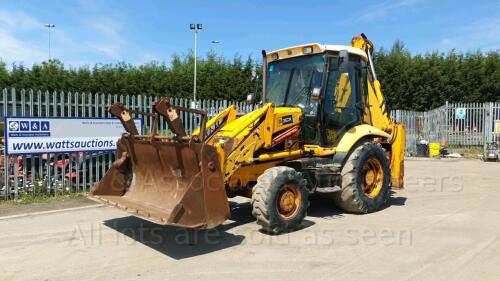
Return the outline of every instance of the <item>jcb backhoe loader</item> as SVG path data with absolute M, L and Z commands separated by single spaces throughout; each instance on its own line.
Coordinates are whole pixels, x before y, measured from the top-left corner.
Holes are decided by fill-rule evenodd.
M 166 99 L 158 100 L 153 107 L 153 127 L 150 135 L 140 135 L 130 115 L 147 113 L 130 110 L 118 103 L 110 107 L 109 111 L 121 120 L 126 130 L 117 144 L 117 159 L 99 183 L 92 188 L 90 197 L 130 212 L 134 215 L 159 224 L 196 228 L 211 228 L 223 223 L 230 214 L 227 198 L 238 195 L 250 197 L 254 215 L 265 232 L 278 233 L 299 227 L 306 214 L 310 194 L 315 192 L 330 193 L 336 205 L 347 212 L 368 213 L 381 209 L 388 201 L 391 187 L 403 188 L 404 125 L 391 122 L 376 75 L 372 59 L 373 45 L 363 33 L 352 39 L 350 46 L 309 44 L 282 49 L 267 53 L 263 50 L 263 83 L 262 102 L 258 109 L 240 116 L 233 105 L 208 120 L 205 111 L 175 106 Z M 186 134 L 180 117 L 183 112 L 201 115 L 201 127 L 191 135 Z M 161 115 L 174 135 L 170 137 L 158 135 L 157 128 Z

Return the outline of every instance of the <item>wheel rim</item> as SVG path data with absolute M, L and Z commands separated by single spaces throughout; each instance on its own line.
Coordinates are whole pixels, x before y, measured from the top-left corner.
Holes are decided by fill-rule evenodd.
M 378 159 L 369 159 L 364 163 L 362 171 L 362 182 L 361 187 L 364 194 L 371 198 L 377 197 L 382 188 L 384 180 L 384 176 L 383 169 L 381 163 Z
M 298 211 L 300 207 L 301 201 L 301 196 L 302 196 L 298 187 L 292 184 L 286 184 L 280 191 L 277 197 L 277 208 L 279 216 L 285 220 L 289 220 L 295 216 Z

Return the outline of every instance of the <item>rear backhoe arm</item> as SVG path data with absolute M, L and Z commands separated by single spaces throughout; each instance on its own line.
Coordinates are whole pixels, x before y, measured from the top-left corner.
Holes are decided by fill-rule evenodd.
M 382 93 L 380 81 L 377 78 L 372 57 L 374 46 L 372 42 L 362 33 L 352 38 L 351 42 L 351 46 L 362 50 L 366 53 L 368 58 L 367 65 L 369 69 L 368 84 L 368 94 L 365 109 L 365 121 L 375 127 L 383 130 L 389 133 L 391 133 L 393 125 L 386 104 L 385 99 Z
M 372 57 L 374 46 L 372 42 L 362 33 L 352 38 L 351 43 L 352 47 L 358 48 L 366 52 L 368 59 L 367 65 L 370 70 L 368 77 L 368 94 L 365 102 L 364 121 L 369 124 L 386 132 L 391 136 L 387 141 L 391 146 L 390 150 L 391 156 L 391 166 L 392 186 L 398 188 L 403 188 L 404 168 L 405 129 L 404 124 L 399 124 L 392 121 L 390 117 L 386 102 L 381 90 L 381 85 L 377 77 Z

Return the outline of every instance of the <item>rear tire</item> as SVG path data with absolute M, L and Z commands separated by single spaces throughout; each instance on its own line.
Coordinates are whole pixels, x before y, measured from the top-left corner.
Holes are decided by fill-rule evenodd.
M 306 181 L 300 173 L 289 167 L 279 166 L 267 169 L 258 179 L 254 189 L 251 201 L 252 207 L 252 215 L 257 219 L 257 223 L 262 226 L 262 230 L 269 233 L 277 234 L 298 228 L 306 215 L 307 208 L 309 207 L 309 191 L 306 186 Z
M 391 177 L 390 168 L 390 164 L 384 150 L 378 143 L 368 142 L 356 147 L 347 160 L 341 172 L 342 178 L 342 190 L 334 195 L 334 199 L 338 207 L 347 212 L 360 214 L 373 212 L 379 210 L 386 205 L 390 195 L 390 181 Z

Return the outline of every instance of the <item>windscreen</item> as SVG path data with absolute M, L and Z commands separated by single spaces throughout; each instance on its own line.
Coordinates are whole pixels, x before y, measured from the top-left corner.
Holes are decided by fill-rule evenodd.
M 323 75 L 325 59 L 323 54 L 316 54 L 314 55 L 302 56 L 269 63 L 267 71 L 266 84 L 266 102 L 272 102 L 278 106 L 298 106 L 302 108 L 315 111 L 316 109 L 315 103 L 311 99 L 311 94 L 315 91 L 321 90 L 321 82 Z

